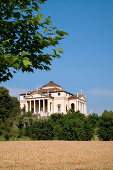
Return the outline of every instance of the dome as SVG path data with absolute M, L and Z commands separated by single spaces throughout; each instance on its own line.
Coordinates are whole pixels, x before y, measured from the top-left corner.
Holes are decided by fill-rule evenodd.
M 52 81 L 50 81 L 50 82 L 41 87 L 41 89 L 45 89 L 54 88 L 62 89 L 62 87 Z

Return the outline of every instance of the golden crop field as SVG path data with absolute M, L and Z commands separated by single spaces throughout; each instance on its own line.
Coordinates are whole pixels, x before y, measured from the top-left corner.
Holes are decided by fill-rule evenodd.
M 90 141 L 89 141 L 10 141 L 6 142 L 0 142 L 0 170 L 2 169 L 11 170 L 80 170 L 84 169 L 105 170 L 112 170 L 113 168 L 113 142 Z

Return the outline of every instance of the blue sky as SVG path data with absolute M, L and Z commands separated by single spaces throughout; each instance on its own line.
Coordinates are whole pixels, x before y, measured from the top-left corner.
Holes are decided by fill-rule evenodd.
M 113 0 L 53 0 L 49 0 L 42 6 L 42 13 L 46 16 L 50 15 L 53 25 L 58 27 L 60 29 L 64 29 L 69 35 L 59 44 L 63 49 L 64 53 L 60 59 L 56 59 L 52 62 L 51 71 L 47 72 L 38 70 L 33 73 L 23 73 L 19 72 L 13 76 L 15 77 L 9 81 L 0 84 L 1 86 L 5 86 L 10 89 L 10 94 L 16 97 L 18 93 L 29 90 L 33 90 L 47 83 L 52 80 L 62 86 L 66 90 L 75 94 L 83 89 L 83 94 L 86 95 L 88 101 L 87 106 L 87 111 L 91 110 L 96 113 L 102 113 L 105 109 L 109 110 L 113 110 Z

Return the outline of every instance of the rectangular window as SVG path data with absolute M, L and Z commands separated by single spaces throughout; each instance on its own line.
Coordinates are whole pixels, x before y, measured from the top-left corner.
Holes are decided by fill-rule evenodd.
M 61 106 L 59 104 L 58 108 L 58 112 L 61 112 Z
M 49 93 L 49 96 L 51 96 L 51 93 Z
M 60 93 L 58 93 L 58 96 L 60 96 Z

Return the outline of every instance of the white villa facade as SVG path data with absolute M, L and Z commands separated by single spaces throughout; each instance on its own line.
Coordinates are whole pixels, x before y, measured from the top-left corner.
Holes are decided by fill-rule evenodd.
M 82 113 L 86 115 L 86 105 L 87 101 L 85 96 L 82 94 L 82 90 L 80 94 L 75 95 L 66 91 L 64 91 L 62 87 L 52 81 L 51 81 L 40 88 L 34 91 L 30 91 L 26 93 L 22 94 L 20 94 L 20 103 L 21 109 L 24 108 L 25 108 L 26 112 L 30 111 L 34 114 L 36 114 L 38 118 L 42 117 L 49 116 L 54 113 L 60 113 L 67 114 L 67 112 L 69 109 L 73 109 L 74 111 L 78 111 L 78 110 Z

